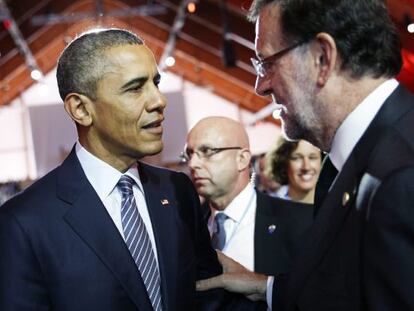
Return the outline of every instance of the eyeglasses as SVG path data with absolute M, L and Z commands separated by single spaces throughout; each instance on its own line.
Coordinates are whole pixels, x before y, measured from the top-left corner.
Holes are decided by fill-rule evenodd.
M 196 154 L 200 160 L 205 160 L 210 158 L 214 155 L 223 151 L 230 150 L 240 150 L 243 148 L 239 147 L 228 147 L 214 148 L 206 146 L 201 146 L 198 150 L 194 150 L 187 148 L 181 153 L 180 158 L 181 158 L 183 162 L 188 163 L 191 159 L 194 154 Z
M 261 60 L 255 59 L 257 58 L 252 58 L 250 59 L 255 70 L 257 75 L 263 78 L 266 74 L 266 65 L 272 63 L 278 59 L 279 59 L 285 55 L 292 50 L 308 42 L 310 40 L 306 39 L 298 42 L 273 54 Z

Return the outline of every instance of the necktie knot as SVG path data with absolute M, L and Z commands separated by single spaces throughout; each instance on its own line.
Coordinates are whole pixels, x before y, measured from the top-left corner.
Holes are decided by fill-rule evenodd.
M 129 176 L 123 174 L 118 183 L 118 186 L 122 194 L 122 196 L 130 195 L 134 193 L 133 192 L 132 188 L 135 182 L 134 179 Z
M 222 228 L 223 228 L 225 220 L 229 217 L 224 213 L 217 213 L 215 217 L 215 219 L 217 226 L 217 230 L 221 229 Z

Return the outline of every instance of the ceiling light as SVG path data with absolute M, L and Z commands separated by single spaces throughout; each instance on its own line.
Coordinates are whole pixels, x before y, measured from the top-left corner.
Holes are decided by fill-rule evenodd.
M 170 67 L 174 66 L 175 62 L 175 58 L 171 56 L 168 56 L 165 60 L 165 65 L 169 67 Z
M 31 75 L 32 79 L 37 81 L 41 79 L 43 75 L 42 72 L 38 69 L 34 69 L 31 71 Z
M 281 111 L 280 109 L 275 109 L 272 113 L 272 117 L 275 119 L 280 119 L 280 115 Z
M 195 2 L 189 2 L 187 5 L 187 9 L 189 13 L 195 13 L 196 9 L 196 5 Z
M 414 33 L 414 23 L 412 23 L 408 25 L 407 28 L 408 32 L 410 33 Z

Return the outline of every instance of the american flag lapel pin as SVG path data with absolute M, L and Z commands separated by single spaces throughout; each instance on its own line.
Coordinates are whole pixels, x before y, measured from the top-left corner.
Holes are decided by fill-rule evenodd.
M 169 201 L 166 199 L 162 199 L 161 202 L 162 205 L 164 206 L 169 205 Z
M 276 229 L 276 225 L 272 224 L 268 226 L 268 232 L 269 234 L 273 234 L 274 233 Z

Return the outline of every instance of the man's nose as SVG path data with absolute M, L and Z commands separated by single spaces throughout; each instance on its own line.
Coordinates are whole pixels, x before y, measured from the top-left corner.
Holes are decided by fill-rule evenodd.
M 192 154 L 188 156 L 188 166 L 192 169 L 199 167 L 200 167 L 201 163 L 201 159 L 200 158 L 196 152 L 193 152 Z
M 271 94 L 270 81 L 271 80 L 266 77 L 266 75 L 263 77 L 257 75 L 256 79 L 255 88 L 256 93 L 261 96 L 266 96 Z
M 150 102 L 147 108 L 148 111 L 159 110 L 157 111 L 164 112 L 162 111 L 166 108 L 167 102 L 166 97 L 160 92 L 158 88 L 155 88 L 153 96 L 154 96 L 154 99 L 150 101 Z

